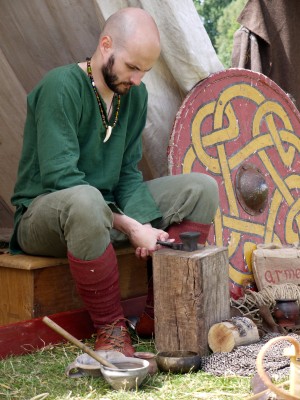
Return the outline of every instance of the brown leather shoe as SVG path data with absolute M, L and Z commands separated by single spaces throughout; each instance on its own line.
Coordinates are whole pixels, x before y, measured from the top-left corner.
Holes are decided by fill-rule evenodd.
M 110 325 L 104 325 L 97 329 L 97 339 L 95 345 L 95 350 L 103 350 L 110 351 L 108 350 L 118 351 L 122 353 L 128 357 L 132 357 L 135 350 L 132 345 L 130 336 L 128 331 L 124 323 L 120 324 L 118 320 Z
M 153 314 L 153 310 L 152 308 L 151 312 L 147 306 L 146 307 L 144 311 L 141 315 L 135 327 L 136 333 L 139 337 L 144 338 L 154 338 L 155 333 L 154 328 L 155 330 L 154 319 L 154 315 L 153 317 L 149 314 Z M 147 307 L 148 309 L 150 312 L 147 312 Z
M 152 264 L 152 259 L 147 260 L 148 276 L 148 290 L 145 308 L 138 321 L 135 327 L 136 334 L 142 338 L 154 338 L 154 298 L 153 287 Z

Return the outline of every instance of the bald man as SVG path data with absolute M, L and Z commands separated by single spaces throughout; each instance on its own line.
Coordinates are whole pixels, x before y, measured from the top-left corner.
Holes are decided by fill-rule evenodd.
M 117 240 L 128 239 L 134 247 L 137 257 L 147 258 L 160 247 L 156 240 L 179 240 L 179 232 L 194 230 L 201 232 L 201 243 L 205 241 L 218 205 L 218 192 L 216 182 L 207 175 L 195 174 L 159 178 L 149 182 L 143 182 L 142 175 L 137 166 L 142 156 L 141 135 L 145 125 L 147 109 L 147 89 L 141 81 L 146 72 L 152 68 L 160 54 L 160 41 L 158 29 L 152 17 L 142 9 L 126 8 L 118 11 L 108 19 L 101 34 L 97 48 L 92 57 L 83 62 L 57 68 L 49 72 L 28 96 L 23 148 L 12 203 L 16 206 L 14 231 L 10 244 L 11 254 L 22 253 L 44 256 L 68 257 L 71 272 L 78 291 L 89 313 L 97 331 L 96 350 L 117 350 L 130 357 L 134 351 L 121 306 L 117 260 L 112 243 Z M 153 302 L 152 288 L 149 284 L 148 304 L 139 322 L 141 334 L 152 334 L 154 327 Z

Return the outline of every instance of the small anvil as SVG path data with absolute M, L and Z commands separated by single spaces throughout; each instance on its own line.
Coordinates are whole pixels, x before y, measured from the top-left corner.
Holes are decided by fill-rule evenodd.
M 179 236 L 182 241 L 181 243 L 175 242 L 161 241 L 157 241 L 157 244 L 159 244 L 163 246 L 169 247 L 175 250 L 187 251 L 191 252 L 197 250 L 198 248 L 198 241 L 200 236 L 200 232 L 184 232 L 180 234 L 179 235 Z

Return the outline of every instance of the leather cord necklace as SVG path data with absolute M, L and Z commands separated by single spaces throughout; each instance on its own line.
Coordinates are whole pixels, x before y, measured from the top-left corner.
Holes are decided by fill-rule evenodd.
M 87 72 L 88 76 L 90 79 L 92 87 L 96 97 L 99 108 L 102 121 L 104 126 L 106 130 L 106 134 L 103 142 L 105 143 L 110 138 L 112 131 L 113 128 L 115 127 L 118 120 L 119 113 L 120 107 L 120 101 L 121 97 L 119 94 L 117 97 L 118 100 L 115 115 L 114 121 L 112 125 L 109 125 L 109 123 L 108 119 L 105 114 L 98 91 L 93 78 L 91 64 L 91 58 L 86 58 L 87 66 Z M 112 106 L 116 94 L 114 94 L 111 105 Z M 107 113 L 109 114 L 110 109 Z

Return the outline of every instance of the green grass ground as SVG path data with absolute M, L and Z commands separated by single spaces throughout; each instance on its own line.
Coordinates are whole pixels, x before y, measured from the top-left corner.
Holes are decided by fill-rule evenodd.
M 170 374 L 159 372 L 151 377 L 147 377 L 138 390 L 126 391 L 115 391 L 101 378 L 86 376 L 79 378 L 69 378 L 65 373 L 66 368 L 82 351 L 69 343 L 59 345 L 51 346 L 27 355 L 11 357 L 0 361 L 0 399 L 7 400 L 80 400 L 94 400 L 123 400 L 136 399 L 141 400 L 172 399 L 176 400 L 199 399 L 211 399 L 215 400 L 230 399 L 242 399 L 250 396 L 250 378 L 240 377 L 216 377 L 200 371 L 186 374 Z M 149 351 L 156 352 L 153 341 L 139 342 L 135 343 L 137 351 Z M 85 344 L 92 346 L 91 341 Z

